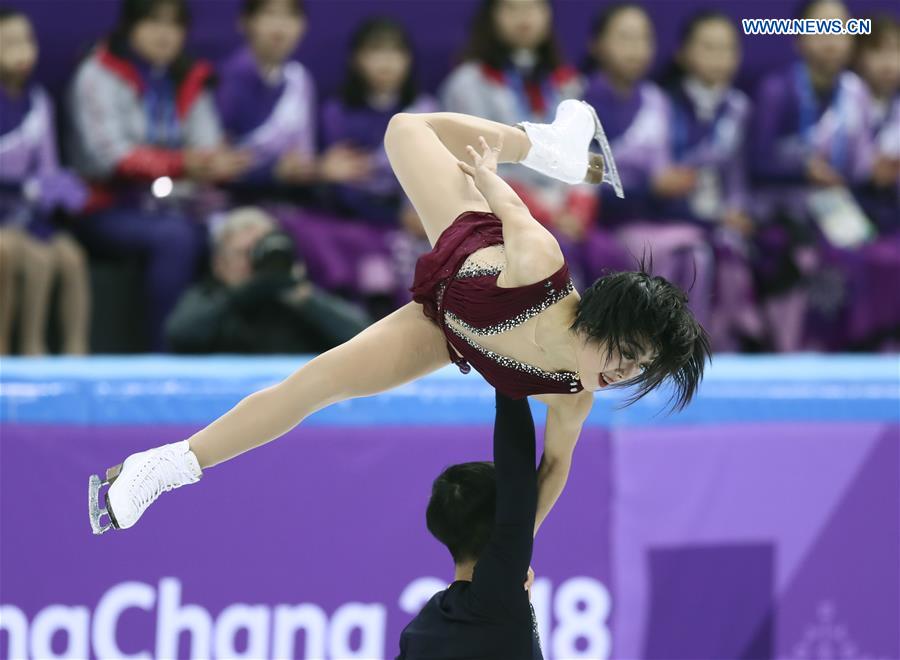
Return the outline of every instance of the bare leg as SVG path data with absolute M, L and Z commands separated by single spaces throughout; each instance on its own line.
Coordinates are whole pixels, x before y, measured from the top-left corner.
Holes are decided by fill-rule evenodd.
M 62 352 L 67 354 L 82 355 L 88 353 L 88 338 L 90 295 L 87 264 L 84 251 L 70 236 L 60 234 L 52 244 L 60 277 L 61 289 L 59 298 L 61 333 L 63 339 Z
M 25 282 L 21 306 L 21 351 L 23 355 L 42 355 L 46 353 L 45 333 L 50 290 L 54 275 L 54 256 L 50 246 L 24 235 L 20 246 L 22 258 L 21 263 Z
M 527 155 L 530 145 L 527 135 L 520 129 L 472 116 L 453 113 L 410 114 L 400 113 L 391 120 L 385 136 L 385 145 L 392 167 L 407 195 L 417 211 L 432 245 L 457 216 L 466 211 L 490 211 L 490 207 L 470 179 L 458 167 L 457 160 L 469 160 L 466 150 L 467 145 L 477 145 L 479 136 L 483 136 L 490 144 L 495 145 L 502 139 L 501 162 L 517 162 Z
M 8 230 L 0 230 L 0 355 L 8 355 L 10 350 L 10 337 L 12 325 L 12 319 L 15 309 L 15 302 L 19 256 L 19 236 L 17 232 Z
M 284 434 L 311 414 L 338 401 L 377 394 L 427 374 L 449 363 L 445 340 L 440 329 L 425 317 L 419 304 L 409 303 L 364 331 L 349 341 L 315 358 L 282 382 L 248 396 L 230 411 L 189 439 L 189 443 L 202 468 L 210 467 L 270 441 Z

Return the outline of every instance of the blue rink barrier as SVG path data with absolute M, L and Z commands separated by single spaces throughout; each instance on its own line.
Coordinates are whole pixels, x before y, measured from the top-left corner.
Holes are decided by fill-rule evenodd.
M 307 361 L 307 357 L 179 357 L 152 355 L 131 357 L 48 358 L 40 359 L 4 358 L 0 363 L 0 423 L 32 424 L 127 425 L 142 424 L 204 424 L 221 415 L 248 394 L 278 382 Z M 708 369 L 698 397 L 684 412 L 666 415 L 667 392 L 655 392 L 628 408 L 620 407 L 627 391 L 600 392 L 588 426 L 633 426 L 736 422 L 797 421 L 900 421 L 900 358 L 897 354 L 864 356 L 718 356 Z M 461 375 L 455 367 L 447 367 L 429 376 L 377 396 L 343 402 L 313 415 L 306 423 L 332 426 L 469 424 L 489 424 L 492 420 L 492 390 L 478 374 Z

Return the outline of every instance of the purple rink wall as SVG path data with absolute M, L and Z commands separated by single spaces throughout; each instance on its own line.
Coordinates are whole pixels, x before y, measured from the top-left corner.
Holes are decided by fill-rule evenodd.
M 382 658 L 396 655 L 398 634 L 426 599 L 452 579 L 451 559 L 425 529 L 424 513 L 432 479 L 448 464 L 490 458 L 493 391 L 476 375 L 462 376 L 450 368 L 388 394 L 341 404 L 316 415 L 284 438 L 208 471 L 199 484 L 162 496 L 133 530 L 92 536 L 86 506 L 87 477 L 142 449 L 186 437 L 252 391 L 285 377 L 302 359 L 151 358 L 2 360 L 0 380 L 0 658 L 48 658 Z M 545 658 L 900 658 L 900 360 L 892 357 L 716 357 L 697 401 L 680 415 L 657 415 L 663 400 L 655 395 L 626 410 L 615 409 L 620 395 L 601 393 L 577 448 L 569 485 L 538 537 L 533 562 L 537 577 L 533 593 Z M 541 405 L 532 403 L 538 425 L 544 423 Z

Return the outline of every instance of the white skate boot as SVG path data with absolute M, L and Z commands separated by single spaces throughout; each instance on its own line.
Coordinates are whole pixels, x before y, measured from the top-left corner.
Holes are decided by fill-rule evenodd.
M 123 529 L 133 526 L 144 512 L 162 493 L 199 480 L 203 474 L 196 457 L 189 447 L 188 441 L 184 440 L 131 455 L 121 464 L 107 470 L 106 479 L 102 482 L 96 474 L 89 477 L 89 512 L 91 526 L 94 534 L 101 534 L 112 528 Z M 105 484 L 112 484 L 105 495 L 105 510 L 99 507 L 99 490 Z M 100 518 L 108 514 L 109 522 L 103 525 Z
M 596 139 L 601 147 L 603 168 L 602 181 L 611 184 L 619 198 L 625 197 L 611 149 L 602 126 L 594 108 L 585 102 L 570 99 L 559 103 L 554 120 L 551 124 L 540 124 L 525 122 L 519 124 L 531 140 L 531 148 L 521 164 L 543 174 L 570 184 L 582 183 L 587 179 L 592 161 L 589 149 L 592 140 Z

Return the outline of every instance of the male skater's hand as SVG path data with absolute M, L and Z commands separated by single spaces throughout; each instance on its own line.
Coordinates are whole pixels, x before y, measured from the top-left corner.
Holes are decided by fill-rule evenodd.
M 533 568 L 529 566 L 526 579 L 524 585 L 524 589 L 529 592 L 534 583 L 535 578 L 535 574 Z

